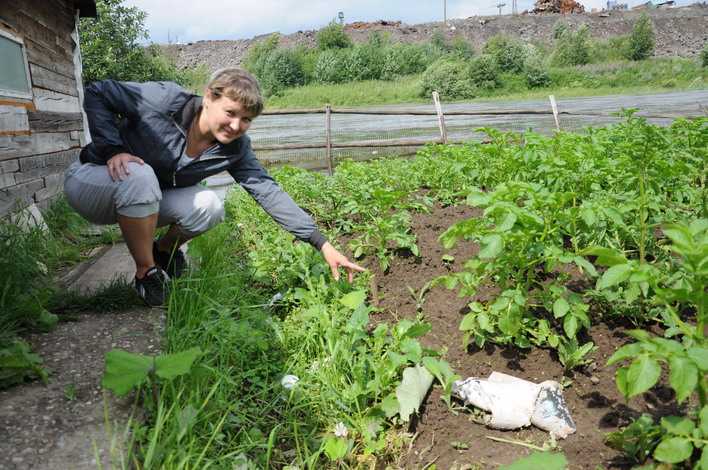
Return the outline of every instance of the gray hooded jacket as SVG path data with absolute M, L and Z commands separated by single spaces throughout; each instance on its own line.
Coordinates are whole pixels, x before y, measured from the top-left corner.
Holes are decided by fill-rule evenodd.
M 316 227 L 314 222 L 267 173 L 254 155 L 249 137 L 245 135 L 228 144 L 217 143 L 203 152 L 199 158 L 177 171 L 177 164 L 186 146 L 186 132 L 201 106 L 202 98 L 187 91 L 172 82 L 154 82 L 140 83 L 107 80 L 93 83 L 86 88 L 84 106 L 89 121 L 92 143 L 83 148 L 80 155 L 81 163 L 104 164 L 117 153 L 125 152 L 138 156 L 154 169 L 162 189 L 191 186 L 210 176 L 226 171 L 253 197 L 274 220 L 300 240 L 305 241 L 320 249 L 326 240 Z

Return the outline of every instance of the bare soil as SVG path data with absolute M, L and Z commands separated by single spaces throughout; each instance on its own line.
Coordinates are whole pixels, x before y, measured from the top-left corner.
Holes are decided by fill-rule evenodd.
M 50 372 L 49 384 L 38 382 L 23 384 L 0 392 L 0 470 L 48 469 L 95 469 L 101 462 L 102 468 L 114 468 L 110 464 L 119 464 L 124 440 L 125 425 L 132 410 L 131 398 L 118 399 L 102 391 L 100 383 L 104 370 L 104 353 L 116 347 L 133 352 L 158 355 L 160 333 L 163 321 L 163 311 L 159 309 L 138 308 L 127 312 L 82 314 L 70 322 L 63 322 L 51 333 L 32 335 L 25 339 L 31 344 L 32 350 L 44 359 L 44 364 Z
M 671 389 L 659 386 L 642 396 L 626 402 L 617 390 L 614 378 L 616 368 L 605 366 L 608 357 L 627 340 L 624 325 L 612 325 L 595 320 L 589 335 L 598 348 L 592 355 L 594 363 L 568 377 L 573 382 L 563 393 L 577 427 L 577 432 L 558 443 L 568 460 L 571 469 L 630 468 L 618 453 L 603 444 L 605 434 L 627 424 L 644 412 L 657 416 L 679 413 Z M 442 400 L 437 385 L 425 400 L 418 419 L 410 425 L 416 438 L 404 458 L 402 468 L 422 468 L 434 462 L 439 470 L 472 464 L 484 468 L 496 468 L 501 464 L 507 464 L 531 452 L 527 447 L 490 440 L 487 436 L 526 442 L 541 446 L 549 439 L 548 433 L 532 427 L 516 431 L 497 431 L 473 422 L 471 412 L 452 412 Z M 428 214 L 419 214 L 414 217 L 412 229 L 417 236 L 421 257 L 398 256 L 392 262 L 388 272 L 382 273 L 374 259 L 365 259 L 364 264 L 375 273 L 377 300 L 381 311 L 373 320 L 380 321 L 416 317 L 416 303 L 408 288 L 418 291 L 433 278 L 460 269 L 465 261 L 478 252 L 478 246 L 470 242 L 461 242 L 452 250 L 444 251 L 437 238 L 454 222 L 481 215 L 478 209 L 467 207 L 437 207 Z M 426 321 L 432 323 L 432 331 L 421 339 L 424 346 L 446 349 L 446 360 L 461 377 L 486 377 L 494 370 L 536 382 L 552 379 L 560 382 L 563 378 L 563 367 L 551 351 L 537 348 L 527 350 L 489 346 L 483 350 L 463 347 L 463 339 L 458 327 L 471 299 L 458 297 L 457 292 L 436 286 L 427 293 L 422 311 Z M 442 254 L 452 254 L 455 259 L 450 267 L 441 260 Z M 482 298 L 495 294 L 492 287 L 478 294 Z

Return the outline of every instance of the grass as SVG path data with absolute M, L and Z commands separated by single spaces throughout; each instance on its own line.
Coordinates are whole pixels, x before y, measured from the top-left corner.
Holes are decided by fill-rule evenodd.
M 336 84 L 312 84 L 300 87 L 286 89 L 281 95 L 267 98 L 266 103 L 267 108 L 277 109 L 319 107 L 329 103 L 335 106 L 357 106 L 383 104 L 393 104 L 419 102 L 424 100 L 419 96 L 419 76 L 408 76 L 395 81 L 373 80 Z
M 708 86 L 708 70 L 694 60 L 679 58 L 655 58 L 639 62 L 618 60 L 575 67 L 553 67 L 549 69 L 552 84 L 548 87 L 529 89 L 522 76 L 506 74 L 502 75 L 502 86 L 497 89 L 483 91 L 476 100 L 519 100 L 544 98 L 551 94 L 561 97 L 572 97 L 619 94 L 635 94 L 704 89 Z M 327 104 L 344 107 L 410 103 L 431 103 L 431 98 L 420 96 L 420 74 L 393 81 L 374 80 L 333 85 L 314 84 L 287 89 L 281 94 L 267 99 L 267 107 L 271 109 L 284 109 L 321 107 Z M 446 102 L 455 101 L 441 97 Z M 469 99 L 464 102 L 475 102 Z
M 130 306 L 125 300 L 126 285 L 114 284 L 90 296 L 67 291 L 57 283 L 58 274 L 83 260 L 94 247 L 114 241 L 117 237 L 117 230 L 104 231 L 99 235 L 87 234 L 89 224 L 70 208 L 64 198 L 59 198 L 43 215 L 47 228 L 41 228 L 31 224 L 21 216 L 13 222 L 6 220 L 0 221 L 0 246 L 3 250 L 0 265 L 0 388 L 34 377 L 44 377 L 41 372 L 41 359 L 31 353 L 27 344 L 18 339 L 18 335 L 30 332 L 50 332 L 59 321 L 72 319 L 69 315 L 85 311 L 121 310 Z

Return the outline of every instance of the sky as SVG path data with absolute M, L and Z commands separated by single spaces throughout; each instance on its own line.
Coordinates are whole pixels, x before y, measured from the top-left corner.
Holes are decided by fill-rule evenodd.
M 247 39 L 259 35 L 277 32 L 288 34 L 303 30 L 319 29 L 337 16 L 339 11 L 344 12 L 344 22 L 389 20 L 412 24 L 443 20 L 445 1 L 448 18 L 464 18 L 477 15 L 494 15 L 498 13 L 497 3 L 506 3 L 501 13 L 511 13 L 512 0 L 260 0 L 124 0 L 125 5 L 137 7 L 147 13 L 145 25 L 150 35 L 149 41 L 158 43 L 177 42 L 181 43 L 220 39 Z M 600 9 L 606 4 L 606 0 L 581 0 L 587 11 L 596 8 Z M 517 0 L 519 12 L 532 8 L 535 0 Z M 631 6 L 642 3 L 646 0 L 623 0 Z M 677 4 L 688 4 L 690 0 L 680 0 Z

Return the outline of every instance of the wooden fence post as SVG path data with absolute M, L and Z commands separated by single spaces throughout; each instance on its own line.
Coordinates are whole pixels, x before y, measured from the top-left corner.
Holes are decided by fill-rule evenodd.
M 332 147 L 331 138 L 331 105 L 327 104 L 325 108 L 326 126 L 326 156 L 329 176 L 333 175 Z
M 432 95 L 435 107 L 438 118 L 439 128 L 440 130 L 441 140 L 443 144 L 447 144 L 447 132 L 445 122 L 444 115 L 442 111 L 441 104 L 439 99 L 439 95 L 437 91 L 433 91 Z
M 549 98 L 551 105 L 554 118 L 557 131 L 560 131 L 559 121 L 558 114 L 558 110 L 554 95 L 549 95 Z

